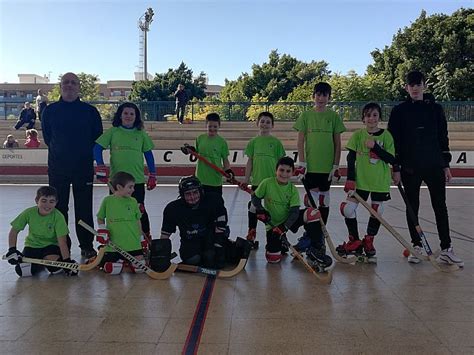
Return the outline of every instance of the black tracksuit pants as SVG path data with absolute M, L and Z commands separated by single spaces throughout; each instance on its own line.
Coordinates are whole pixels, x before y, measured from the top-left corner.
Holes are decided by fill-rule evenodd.
M 69 198 L 70 194 L 70 185 L 72 184 L 74 203 L 76 231 L 80 249 L 93 249 L 93 244 L 94 236 L 76 223 L 82 220 L 90 226 L 94 226 L 93 217 L 93 173 L 89 176 L 79 176 L 76 174 L 62 174 L 48 172 L 50 186 L 55 187 L 58 193 L 58 202 L 56 207 L 64 216 L 68 223 Z M 70 239 L 68 242 L 70 246 Z
M 432 207 L 434 211 L 441 249 L 445 249 L 451 247 L 451 241 L 449 229 L 449 223 L 446 202 L 446 186 L 444 170 L 439 168 L 430 168 L 413 171 L 407 171 L 402 169 L 401 177 L 409 203 L 412 207 L 417 218 L 418 218 L 419 206 L 420 202 L 419 198 L 420 192 L 420 187 L 423 181 L 427 186 L 429 191 Z M 421 240 L 416 231 L 415 226 L 411 221 L 407 212 L 407 222 L 413 245 L 422 246 Z

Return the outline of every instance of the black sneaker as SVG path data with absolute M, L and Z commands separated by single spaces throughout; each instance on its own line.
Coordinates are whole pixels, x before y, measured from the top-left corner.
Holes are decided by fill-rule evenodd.
M 83 257 L 87 259 L 97 256 L 97 252 L 92 248 L 88 249 L 81 249 L 81 257 Z

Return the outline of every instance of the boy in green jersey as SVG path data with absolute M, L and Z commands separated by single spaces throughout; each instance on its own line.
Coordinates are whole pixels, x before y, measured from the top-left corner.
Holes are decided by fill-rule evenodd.
M 266 257 L 268 263 L 277 263 L 281 261 L 282 242 L 281 237 L 288 229 L 295 233 L 302 225 L 311 241 L 311 246 L 306 252 L 308 257 L 314 262 L 320 265 L 323 269 L 328 270 L 333 264 L 331 257 L 327 256 L 325 252 L 325 245 L 320 223 L 320 214 L 318 210 L 311 207 L 305 208 L 300 210 L 300 202 L 298 190 L 289 180 L 293 175 L 294 169 L 294 162 L 292 158 L 288 157 L 284 157 L 278 160 L 276 168 L 276 177 L 270 177 L 263 180 L 259 185 L 252 197 L 252 203 L 256 207 L 257 213 L 257 218 L 265 223 L 267 232 Z M 263 199 L 264 205 L 261 204 Z
M 25 210 L 10 223 L 12 227 L 9 233 L 9 249 L 6 255 L 9 263 L 15 266 L 16 273 L 21 277 L 31 276 L 41 270 L 43 266 L 26 263 L 22 263 L 21 257 L 59 261 L 74 263 L 76 262 L 70 258 L 70 253 L 67 244 L 67 236 L 69 232 L 65 219 L 62 213 L 55 208 L 58 199 L 56 188 L 48 186 L 38 188 L 35 200 L 36 205 Z M 23 252 L 17 251 L 17 237 L 20 231 L 24 229 L 28 224 L 29 228 Z M 61 270 L 55 267 L 48 267 L 46 268 L 52 273 L 56 273 Z M 69 275 L 74 275 L 78 273 L 68 269 L 64 269 L 64 272 Z
M 303 112 L 298 118 L 293 128 L 298 131 L 298 148 L 299 168 L 303 173 L 314 200 L 319 204 L 319 210 L 325 224 L 328 220 L 330 199 L 329 191 L 331 183 L 333 177 L 339 178 L 339 164 L 341 152 L 341 133 L 345 131 L 345 127 L 341 119 L 337 113 L 326 107 L 331 95 L 331 86 L 327 83 L 321 82 L 315 85 L 313 92 L 314 108 L 311 110 Z
M 97 214 L 98 226 L 99 224 L 97 241 L 102 244 L 107 244 L 109 239 L 120 247 L 139 260 L 144 260 L 142 245 L 142 233 L 140 220 L 141 214 L 136 200 L 132 195 L 134 191 L 135 181 L 132 175 L 125 172 L 118 172 L 111 178 L 111 183 L 114 193 L 104 198 Z M 120 274 L 124 266 L 124 260 L 122 255 L 110 247 L 107 247 L 102 263 L 104 272 L 112 274 Z M 138 273 L 143 271 L 130 266 L 133 272 Z
M 251 183 L 252 190 L 255 191 L 262 180 L 266 178 L 275 176 L 275 168 L 277 161 L 285 155 L 284 147 L 279 139 L 271 135 L 271 131 L 274 126 L 274 116 L 269 112 L 261 112 L 258 116 L 257 121 L 257 125 L 259 129 L 259 135 L 249 141 L 245 149 L 244 153 L 249 157 L 246 165 L 245 176 L 243 183 L 247 184 Z M 247 240 L 253 242 L 256 238 L 257 219 L 255 206 L 250 201 L 248 205 L 248 229 Z
M 394 171 L 400 170 L 395 165 L 395 150 L 392 135 L 388 131 L 377 127 L 381 117 L 381 107 L 375 103 L 369 103 L 362 109 L 362 119 L 366 127 L 355 131 L 347 144 L 348 153 L 347 160 L 347 180 L 344 187 L 344 192 L 355 191 L 366 201 L 370 195 L 372 208 L 381 215 L 383 214 L 383 202 L 390 199 L 391 170 L 388 164 L 394 165 Z M 348 241 L 337 247 L 338 253 L 342 255 L 353 254 L 361 254 L 363 250 L 368 258 L 374 257 L 376 253 L 373 242 L 381 223 L 375 218 L 371 216 L 367 226 L 367 233 L 361 242 L 359 238 L 356 211 L 358 204 L 356 198 L 348 197 L 346 201 L 341 203 L 340 210 L 345 219 L 349 234 Z
M 195 147 L 189 146 L 184 146 L 181 149 L 184 154 L 189 154 L 188 149 L 196 152 L 203 157 L 220 168 L 224 169 L 227 174 L 232 178 L 236 175 L 230 168 L 230 164 L 228 159 L 229 153 L 228 145 L 225 139 L 217 134 L 220 127 L 220 116 L 216 113 L 211 113 L 206 116 L 206 121 L 207 133 L 199 135 L 195 141 Z M 222 175 L 198 159 L 196 168 L 195 175 L 199 180 L 205 193 L 209 196 L 214 198 L 224 204 L 222 197 Z

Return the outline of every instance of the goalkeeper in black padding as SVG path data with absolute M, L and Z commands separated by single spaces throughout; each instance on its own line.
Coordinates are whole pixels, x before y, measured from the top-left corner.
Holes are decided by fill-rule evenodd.
M 257 210 L 257 218 L 265 223 L 267 232 L 266 258 L 268 263 L 277 263 L 281 261 L 282 255 L 282 239 L 285 239 L 284 235 L 288 229 L 295 233 L 303 225 L 311 241 L 311 246 L 306 252 L 307 256 L 312 262 L 317 264 L 321 269 L 326 271 L 332 268 L 333 262 L 331 258 L 326 253 L 324 238 L 319 220 L 321 217 L 320 212 L 316 209 L 311 207 L 300 209 L 300 200 L 298 190 L 289 180 L 293 175 L 294 169 L 294 162 L 292 158 L 288 157 L 284 157 L 278 160 L 276 168 L 276 177 L 267 178 L 262 181 L 252 196 L 252 202 Z M 262 199 L 264 203 L 262 207 Z
M 152 268 L 157 267 L 157 271 L 164 270 L 168 265 L 171 254 L 171 244 L 169 240 L 170 236 L 179 228 L 180 240 L 179 256 L 184 264 L 201 266 L 219 269 L 224 267 L 228 263 L 236 264 L 242 258 L 247 259 L 251 249 L 250 243 L 243 238 L 239 238 L 235 241 L 229 240 L 229 232 L 227 213 L 225 207 L 213 198 L 206 195 L 198 178 L 194 176 L 188 176 L 180 179 L 179 184 L 179 198 L 167 204 L 164 210 L 160 241 L 154 241 L 151 249 Z

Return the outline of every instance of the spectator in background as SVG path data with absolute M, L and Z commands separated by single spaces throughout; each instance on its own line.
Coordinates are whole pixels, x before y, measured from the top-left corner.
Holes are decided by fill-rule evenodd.
M 174 95 L 176 100 L 176 114 L 179 124 L 183 123 L 185 113 L 186 105 L 188 101 L 188 97 L 183 84 L 179 84 L 177 89 Z
M 9 134 L 3 144 L 3 148 L 9 149 L 18 148 L 19 148 L 19 144 L 17 140 L 15 139 L 13 135 Z
M 21 111 L 17 122 L 14 127 L 16 130 L 20 129 L 23 125 L 27 124 L 27 129 L 30 129 L 34 127 L 36 118 L 36 114 L 34 110 L 29 102 L 25 102 L 24 107 Z
M 93 257 L 97 253 L 93 248 L 93 235 L 77 224 L 80 219 L 93 226 L 92 203 L 94 167 L 93 162 L 93 148 L 96 140 L 103 132 L 101 117 L 97 109 L 93 106 L 81 101 L 79 97 L 80 89 L 80 82 L 78 76 L 70 72 L 62 76 L 60 86 L 61 96 L 58 102 L 52 103 L 45 108 L 42 114 L 43 139 L 48 148 L 48 169 L 49 185 L 55 187 L 58 192 L 58 202 L 56 208 L 62 212 L 67 222 L 68 218 L 70 187 L 72 183 L 73 190 L 76 230 L 82 257 L 87 258 Z
M 38 131 L 35 129 L 31 129 L 26 131 L 26 141 L 24 145 L 25 147 L 30 148 L 39 148 L 39 147 L 41 143 L 38 138 Z
M 41 89 L 38 89 L 38 94 L 35 100 L 36 102 L 36 111 L 38 119 L 41 120 L 43 110 L 45 109 L 48 103 L 48 97 L 44 94 L 43 94 Z

